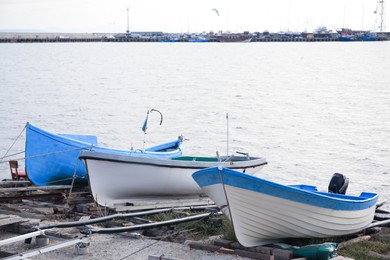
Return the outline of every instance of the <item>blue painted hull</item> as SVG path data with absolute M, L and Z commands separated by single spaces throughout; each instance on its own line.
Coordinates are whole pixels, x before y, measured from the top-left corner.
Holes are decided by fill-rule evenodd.
M 209 42 L 209 40 L 205 39 L 190 39 L 192 40 L 188 40 L 188 42 L 196 42 L 194 43 L 199 42 Z
M 46 131 L 27 123 L 26 127 L 25 164 L 27 176 L 32 183 L 39 186 L 56 185 L 68 185 L 72 183 L 73 176 L 75 176 L 75 181 L 79 183 L 87 183 L 86 169 L 82 161 L 77 158 L 82 150 L 89 150 L 140 157 L 157 158 L 172 158 L 181 156 L 181 150 L 182 142 L 181 138 L 175 141 L 149 148 L 144 151 L 133 151 L 97 146 L 97 139 L 95 136 L 75 135 L 66 135 L 54 134 Z
M 194 173 L 193 177 L 201 188 L 208 185 L 222 183 L 239 188 L 280 198 L 319 207 L 337 210 L 358 210 L 372 207 L 376 203 L 378 196 L 377 194 L 364 192 L 359 196 L 353 196 L 324 192 L 319 192 L 315 186 L 305 185 L 284 185 L 262 179 L 255 176 L 244 174 L 240 172 L 224 168 L 220 170 L 217 168 L 211 168 Z
M 362 192 L 359 196 L 354 196 L 324 192 L 319 192 L 315 186 L 303 185 L 283 185 L 221 167 L 215 167 L 194 172 L 193 177 L 203 191 L 216 203 L 232 222 L 237 239 L 244 246 L 254 246 L 268 244 L 284 238 L 319 238 L 340 236 L 359 232 L 370 225 L 374 216 L 376 203 L 378 199 L 378 194 L 366 192 Z

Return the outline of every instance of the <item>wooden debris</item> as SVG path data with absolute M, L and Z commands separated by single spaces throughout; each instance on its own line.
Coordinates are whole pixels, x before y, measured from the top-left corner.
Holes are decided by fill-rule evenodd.
M 156 255 L 148 256 L 148 260 L 179 260 L 176 258 L 165 257 L 165 255 L 163 254 L 161 255 Z
M 193 242 L 189 243 L 190 248 L 195 249 L 204 250 L 208 251 L 228 254 L 232 254 L 244 257 L 256 259 L 269 260 L 288 260 L 293 259 L 293 252 L 286 250 L 268 247 L 263 246 L 249 247 L 245 247 L 237 242 L 230 241 L 223 239 L 218 239 L 214 241 L 214 244 L 209 244 L 197 242 Z
M 56 186 L 36 186 L 22 187 L 0 188 L 0 193 L 21 192 L 32 191 L 43 191 L 62 190 L 70 190 L 71 186 L 72 185 L 58 185 Z
M 1 188 L 18 187 L 23 187 L 30 186 L 32 185 L 30 181 L 24 181 L 20 180 L 16 181 L 12 180 L 2 180 L 4 181 L 0 181 L 0 186 Z
M 361 236 L 351 239 L 350 240 L 339 243 L 337 248 L 340 249 L 350 245 L 356 243 L 363 241 L 369 240 L 372 237 L 368 235 L 364 235 L 366 236 Z
M 222 247 L 210 244 L 206 244 L 198 242 L 192 242 L 194 243 L 190 243 L 189 246 L 192 249 L 196 249 L 208 251 L 213 252 L 219 252 Z
M 227 248 L 231 248 L 232 241 L 228 240 L 226 240 L 221 238 L 219 239 L 218 239 L 214 241 L 214 245 L 215 245 Z
M 274 248 L 276 249 L 272 249 L 272 254 L 275 258 L 276 259 L 292 259 L 293 257 L 293 252 L 288 250 L 278 249 Z
M 146 210 L 162 208 L 182 207 L 191 206 L 215 205 L 214 202 L 207 197 L 201 196 L 161 196 L 157 197 L 136 197 L 129 199 L 127 203 L 117 204 L 109 208 L 117 212 L 132 211 Z
M 49 200 L 64 201 L 65 198 L 71 187 L 70 185 L 59 185 L 55 186 L 38 186 L 16 187 L 0 187 L 0 202 L 6 202 L 19 201 L 23 199 L 44 199 Z
M 234 251 L 240 256 L 250 258 L 262 260 L 273 260 L 276 258 L 272 255 L 268 255 L 260 253 L 243 250 L 238 249 Z M 287 259 L 292 259 L 290 258 L 289 258 Z
M 18 216 L 14 215 L 8 215 L 0 214 L 0 227 L 16 223 L 19 223 L 25 221 L 27 221 Z
M 29 219 L 23 218 L 23 221 L 19 222 L 4 226 L 1 228 L 9 232 L 20 234 L 23 234 L 31 232 L 33 230 L 39 225 L 40 221 L 41 220 L 35 219 Z
M 0 214 L 0 228 L 9 232 L 23 234 L 29 232 L 35 227 L 39 224 L 40 220 L 34 219 L 36 220 L 20 217 L 21 216 Z

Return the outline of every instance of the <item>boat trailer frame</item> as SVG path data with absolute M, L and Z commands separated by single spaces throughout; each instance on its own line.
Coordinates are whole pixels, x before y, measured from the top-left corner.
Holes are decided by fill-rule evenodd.
M 21 241 L 31 241 L 32 237 L 41 238 L 47 238 L 45 239 L 51 238 L 57 240 L 62 240 L 61 242 L 51 245 L 44 246 L 39 248 L 20 253 L 18 253 L 2 259 L 7 260 L 27 259 L 45 253 L 66 247 L 70 246 L 75 245 L 76 249 L 80 254 L 84 254 L 83 249 L 87 249 L 89 245 L 90 241 L 90 236 L 77 237 L 70 239 L 62 239 L 54 236 L 50 234 L 49 230 L 39 230 L 3 240 L 0 241 L 0 247 L 2 246 Z

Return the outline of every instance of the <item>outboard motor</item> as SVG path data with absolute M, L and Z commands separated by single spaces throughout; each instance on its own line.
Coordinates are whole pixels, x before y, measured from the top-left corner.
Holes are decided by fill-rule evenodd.
M 331 193 L 342 194 L 346 194 L 346 191 L 348 187 L 349 181 L 349 179 L 345 176 L 339 173 L 334 173 L 329 184 L 328 188 L 328 192 Z

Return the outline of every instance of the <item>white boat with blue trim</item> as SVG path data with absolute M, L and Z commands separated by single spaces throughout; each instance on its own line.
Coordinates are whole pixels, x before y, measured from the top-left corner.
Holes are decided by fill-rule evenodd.
M 363 192 L 358 196 L 316 191 L 316 186 L 300 185 L 283 185 L 221 167 L 215 167 L 194 172 L 193 177 L 204 192 L 218 205 L 231 221 L 238 241 L 243 245 L 249 247 L 272 243 L 284 238 L 317 238 L 332 237 L 356 233 L 364 229 L 370 225 L 374 217 L 378 197 L 377 193 Z
M 111 207 L 120 204 L 129 203 L 133 199 L 137 197 L 154 196 L 176 196 L 199 195 L 203 192 L 191 176 L 194 172 L 201 169 L 217 166 L 222 166 L 230 168 L 250 174 L 255 173 L 267 164 L 266 159 L 262 157 L 254 157 L 241 155 L 213 157 L 186 156 L 171 158 L 155 158 L 137 157 L 110 153 L 91 151 L 81 151 L 79 158 L 84 160 L 88 175 L 91 192 L 96 202 L 101 205 Z

